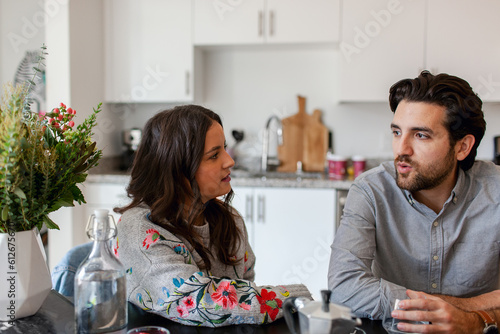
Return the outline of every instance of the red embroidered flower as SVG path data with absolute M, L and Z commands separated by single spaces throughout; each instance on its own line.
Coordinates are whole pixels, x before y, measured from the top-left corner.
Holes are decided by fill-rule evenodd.
M 266 289 L 262 289 L 260 296 L 256 296 L 261 306 L 260 312 L 263 313 L 267 312 L 269 315 L 272 321 L 274 321 L 279 311 L 282 306 L 282 301 L 276 298 L 276 293 L 272 291 L 267 291 Z
M 119 258 L 118 250 L 119 246 L 119 241 L 117 237 L 115 244 L 115 246 L 113 248 L 115 257 Z
M 177 306 L 177 312 L 178 312 L 180 317 L 185 318 L 188 316 L 189 312 L 186 307 L 187 306 L 182 305 L 178 305 L 180 306 Z
M 193 297 L 191 296 L 187 296 L 182 300 L 184 304 L 187 309 L 190 309 L 195 307 L 195 302 Z
M 146 232 L 146 237 L 143 242 L 143 247 L 147 247 L 145 248 L 148 249 L 150 245 L 156 242 L 160 237 L 159 233 L 157 230 L 153 229 L 148 229 Z
M 230 308 L 228 309 L 233 309 L 237 304 L 237 298 L 236 291 L 233 285 L 231 285 L 229 281 L 225 281 L 220 283 L 215 293 L 211 294 L 211 297 L 214 302 L 221 306 L 225 309 Z

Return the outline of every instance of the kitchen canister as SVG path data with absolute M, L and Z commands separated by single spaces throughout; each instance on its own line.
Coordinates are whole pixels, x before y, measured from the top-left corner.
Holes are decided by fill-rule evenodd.
M 345 179 L 346 175 L 347 160 L 346 158 L 342 156 L 329 153 L 327 154 L 328 166 L 328 173 L 329 179 L 336 180 L 341 180 Z
M 353 169 L 354 174 L 354 178 L 358 177 L 361 174 L 366 170 L 366 160 L 363 156 L 357 155 L 356 155 L 351 158 Z

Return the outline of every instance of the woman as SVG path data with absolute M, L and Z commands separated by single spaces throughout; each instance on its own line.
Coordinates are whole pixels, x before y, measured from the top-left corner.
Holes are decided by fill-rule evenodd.
M 230 184 L 230 170 L 235 163 L 225 150 L 225 139 L 221 121 L 217 114 L 200 106 L 187 105 L 160 112 L 148 121 L 144 130 L 142 141 L 137 151 L 131 173 L 131 180 L 127 190 L 132 201 L 128 206 L 115 210 L 122 214 L 118 227 L 117 254 L 127 269 L 127 292 L 129 301 L 145 309 L 184 324 L 198 326 L 221 326 L 244 323 L 262 324 L 271 322 L 281 316 L 281 306 L 285 298 L 295 296 L 312 297 L 304 285 L 273 286 L 259 287 L 253 282 L 255 257 L 249 245 L 247 232 L 242 218 L 229 204 L 233 194 Z

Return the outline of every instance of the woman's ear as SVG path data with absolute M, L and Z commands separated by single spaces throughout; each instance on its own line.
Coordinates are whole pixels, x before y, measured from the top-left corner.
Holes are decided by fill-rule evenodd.
M 455 147 L 456 155 L 457 160 L 460 161 L 464 160 L 469 154 L 475 142 L 475 138 L 472 134 L 468 134 L 465 136 L 457 142 Z

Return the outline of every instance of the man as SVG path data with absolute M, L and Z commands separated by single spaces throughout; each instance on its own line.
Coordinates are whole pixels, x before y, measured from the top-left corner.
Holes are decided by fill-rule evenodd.
M 333 243 L 329 274 L 329 287 L 332 291 L 332 301 L 349 306 L 357 316 L 377 319 L 394 318 L 402 320 L 397 326 L 400 331 L 435 333 L 482 333 L 485 326 L 482 315 L 471 311 L 484 310 L 500 324 L 500 268 L 500 169 L 490 162 L 475 161 L 478 146 L 484 134 L 486 125 L 482 110 L 482 103 L 465 80 L 445 74 L 433 75 L 424 70 L 417 78 L 402 80 L 391 87 L 389 102 L 394 115 L 392 123 L 394 162 L 386 162 L 358 177 L 349 191 L 341 223 Z M 403 320 L 426 321 L 430 324 L 411 324 Z M 393 311 L 396 299 L 402 300 L 397 311 Z

